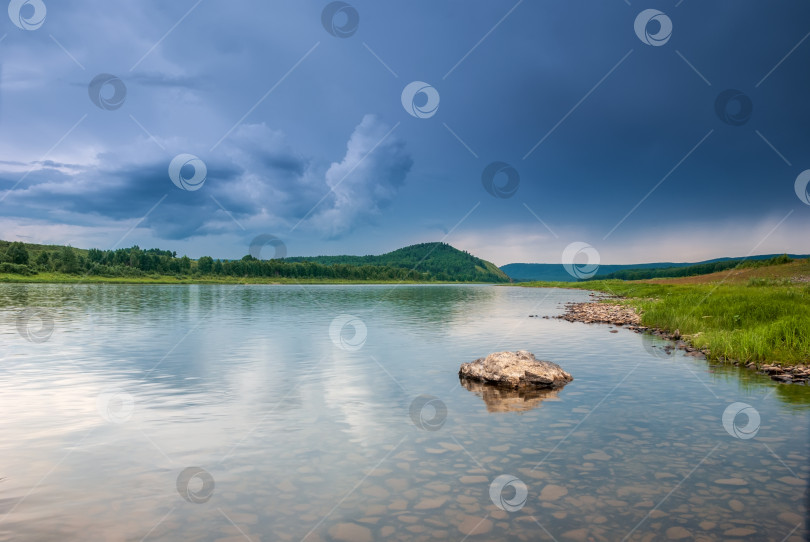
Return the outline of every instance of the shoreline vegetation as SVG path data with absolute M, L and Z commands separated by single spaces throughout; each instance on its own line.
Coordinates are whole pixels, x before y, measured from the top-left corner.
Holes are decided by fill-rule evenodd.
M 114 250 L 78 249 L 67 246 L 52 246 L 0 241 L 0 282 L 112 283 L 159 284 L 296 284 L 405 283 L 505 283 L 511 280 L 493 264 L 444 243 L 425 243 L 409 246 L 378 256 L 322 256 L 260 259 L 262 247 L 251 247 L 251 253 L 237 260 L 225 260 L 204 256 L 194 260 L 171 251 L 156 249 L 143 250 L 136 246 Z
M 810 260 L 806 259 L 766 266 L 753 266 L 700 276 L 632 281 L 612 280 L 594 280 L 575 283 L 555 282 L 535 282 L 518 284 L 524 287 L 552 287 L 591 290 L 607 295 L 592 303 L 568 305 L 561 319 L 589 323 L 607 323 L 657 335 L 677 342 L 675 346 L 693 355 L 704 355 L 710 361 L 744 366 L 769 375 L 772 379 L 783 382 L 807 382 L 810 377 Z M 628 308 L 636 317 L 628 317 Z

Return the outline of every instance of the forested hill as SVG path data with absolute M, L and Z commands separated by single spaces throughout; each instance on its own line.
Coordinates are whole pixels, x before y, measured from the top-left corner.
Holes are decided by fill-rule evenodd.
M 300 257 L 284 258 L 288 262 L 313 262 L 325 265 L 363 265 L 382 266 L 413 270 L 417 272 L 427 273 L 436 280 L 484 282 L 509 282 L 508 276 L 493 264 L 485 260 L 476 257 L 465 251 L 459 250 L 446 243 L 433 242 L 408 246 L 382 255 L 352 256 L 348 255 L 334 256 Z
M 696 276 L 710 274 L 731 269 L 741 269 L 774 266 L 793 262 L 795 260 L 786 254 L 765 259 L 732 259 L 679 267 L 640 269 L 625 269 L 596 277 L 590 280 L 607 280 L 611 279 L 630 280 L 642 280 L 656 278 L 671 278 Z
M 280 279 L 318 281 L 404 281 L 427 282 L 439 281 L 462 282 L 508 282 L 509 278 L 493 264 L 443 243 L 428 243 L 410 246 L 379 256 L 337 256 L 303 257 L 263 260 L 247 255 L 238 260 L 215 259 L 207 255 L 194 261 L 186 256 L 178 257 L 175 252 L 157 249 L 144 250 L 137 246 L 113 250 L 78 249 L 67 246 L 42 245 L 17 242 L 0 241 L 0 280 L 16 280 L 11 277 L 4 279 L 2 275 L 43 276 L 44 281 L 49 280 L 47 274 L 57 274 L 52 279 L 59 280 L 65 275 L 137 279 L 159 279 L 165 277 L 187 280 L 199 279 L 208 281 L 254 279 L 261 281 Z
M 755 261 L 771 259 L 780 256 L 777 254 L 768 254 L 733 258 L 726 257 L 698 262 L 662 262 L 638 264 L 618 264 L 600 265 L 593 280 L 616 278 L 625 280 L 642 279 L 656 277 L 667 277 L 688 276 L 717 271 L 734 267 L 744 261 Z M 510 263 L 499 268 L 515 282 L 546 281 L 560 281 L 573 282 L 578 280 L 567 272 L 563 264 L 515 263 Z M 807 255 L 787 254 L 791 259 L 805 259 Z M 677 269 L 689 267 L 689 270 L 681 271 Z

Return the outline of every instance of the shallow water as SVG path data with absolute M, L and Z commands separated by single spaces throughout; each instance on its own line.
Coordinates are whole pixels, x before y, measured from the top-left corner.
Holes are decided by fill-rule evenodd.
M 0 540 L 365 540 L 386 538 L 410 540 L 472 540 L 619 540 L 698 539 L 801 540 L 809 533 L 804 522 L 810 436 L 810 387 L 779 384 L 745 370 L 710 366 L 706 361 L 664 352 L 662 342 L 622 329 L 529 317 L 560 314 L 563 302 L 588 300 L 587 292 L 483 286 L 218 286 L 0 285 L 0 318 L 3 349 L 0 374 Z M 460 385 L 457 366 L 494 350 L 525 349 L 563 366 L 576 379 L 559 392 L 523 396 Z M 743 414 L 723 420 L 724 410 L 744 402 L 753 419 Z

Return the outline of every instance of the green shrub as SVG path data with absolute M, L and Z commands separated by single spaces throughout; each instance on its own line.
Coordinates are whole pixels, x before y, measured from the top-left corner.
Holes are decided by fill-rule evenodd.
M 29 261 L 29 254 L 24 244 L 20 242 L 12 242 L 6 252 L 5 260 L 13 264 L 28 265 Z
M 28 276 L 35 275 L 37 272 L 33 269 L 27 265 L 5 262 L 0 264 L 0 273 L 10 273 L 23 275 Z

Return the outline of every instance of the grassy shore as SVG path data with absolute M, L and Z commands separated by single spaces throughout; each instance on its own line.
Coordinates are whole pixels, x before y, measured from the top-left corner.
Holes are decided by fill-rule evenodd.
M 459 284 L 455 282 L 447 282 L 437 281 L 425 282 L 392 280 L 388 281 L 368 280 L 320 279 L 301 279 L 270 277 L 247 277 L 172 275 L 150 275 L 139 277 L 110 277 L 87 275 L 69 274 L 54 272 L 43 272 L 33 275 L 23 275 L 7 273 L 0 273 L 0 283 L 37 283 L 60 284 L 176 284 L 342 284 Z
M 718 273 L 696 277 L 634 281 L 609 280 L 573 283 L 557 282 L 543 282 L 525 283 L 520 286 L 576 288 L 610 293 L 621 297 L 620 302 L 631 305 L 640 312 L 642 325 L 670 332 L 679 331 L 681 336 L 697 348 L 709 350 L 708 358 L 713 360 L 784 364 L 789 365 L 810 363 L 810 260 L 800 260 L 786 265 Z

